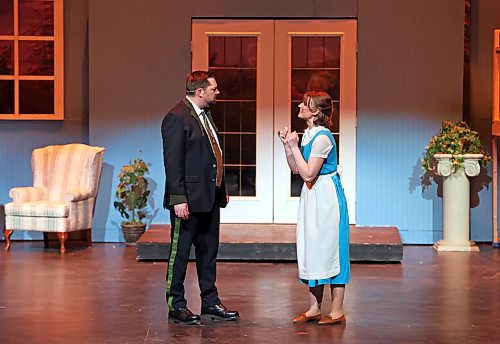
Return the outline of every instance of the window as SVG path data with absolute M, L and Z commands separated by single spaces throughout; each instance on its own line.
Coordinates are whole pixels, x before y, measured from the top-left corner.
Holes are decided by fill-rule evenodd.
M 224 85 L 214 111 L 214 119 L 223 141 L 224 153 L 225 181 L 230 196 L 256 196 L 256 126 L 257 120 L 256 116 L 257 78 L 257 36 L 213 35 L 209 38 L 209 70 L 213 72 L 219 85 Z
M 333 101 L 333 116 L 332 120 L 334 127 L 330 128 L 331 129 L 337 145 L 337 161 L 340 147 L 340 118 L 339 113 L 340 105 L 340 84 L 341 36 L 332 34 L 328 35 L 317 34 L 311 35 L 304 34 L 300 35 L 291 35 L 291 86 L 290 95 L 291 103 L 290 122 L 292 128 L 302 129 L 298 131 L 300 139 L 307 125 L 303 120 L 298 118 L 299 109 L 298 105 L 302 102 L 302 98 L 305 93 L 309 91 L 322 91 L 328 93 Z M 299 174 L 291 174 L 291 197 L 299 197 L 304 183 Z
M 64 118 L 64 110 L 63 29 L 63 0 L 1 0 L 0 5 L 0 119 L 17 120 L 59 120 Z

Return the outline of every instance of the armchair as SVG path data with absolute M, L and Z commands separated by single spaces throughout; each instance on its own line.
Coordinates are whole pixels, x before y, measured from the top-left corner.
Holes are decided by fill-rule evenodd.
M 6 242 L 5 250 L 9 250 L 11 243 L 10 237 L 15 230 L 28 230 L 44 232 L 45 247 L 48 246 L 48 232 L 56 232 L 60 242 L 60 253 L 66 253 L 65 242 L 69 232 L 83 230 L 87 231 L 86 239 L 88 247 L 92 246 L 91 235 L 91 229 L 94 210 L 102 167 L 104 148 L 100 147 L 94 147 L 82 144 L 69 144 L 65 145 L 57 145 L 36 149 L 32 152 L 33 187 L 26 187 L 12 188 L 9 193 L 14 202 L 5 204 L 5 224 L 4 235 Z

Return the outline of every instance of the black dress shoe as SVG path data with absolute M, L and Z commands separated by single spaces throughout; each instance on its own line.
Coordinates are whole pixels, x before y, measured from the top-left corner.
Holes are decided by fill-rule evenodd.
M 236 311 L 230 311 L 222 304 L 209 307 L 202 307 L 201 312 L 201 316 L 203 319 L 218 320 L 231 321 L 239 319 L 239 313 Z
M 187 325 L 199 325 L 200 323 L 200 316 L 198 315 L 193 314 L 188 308 L 177 308 L 179 309 L 170 310 L 168 314 L 169 318 L 169 320 L 171 320 L 176 323 L 179 323 Z

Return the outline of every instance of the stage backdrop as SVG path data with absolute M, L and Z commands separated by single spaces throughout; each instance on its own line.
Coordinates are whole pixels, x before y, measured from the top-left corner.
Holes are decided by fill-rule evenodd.
M 361 225 L 398 226 L 405 243 L 431 243 L 440 238 L 442 199 L 438 197 L 434 186 L 423 194 L 419 185 L 420 157 L 428 141 L 439 127 L 442 120 L 460 120 L 462 110 L 463 40 L 464 6 L 462 2 L 360 0 L 356 1 L 316 1 L 306 5 L 301 1 L 184 1 L 181 7 L 170 1 L 90 1 L 90 143 L 106 147 L 104 190 L 113 189 L 120 165 L 142 152 L 142 157 L 151 164 L 151 179 L 154 183 L 152 223 L 168 223 L 167 212 L 161 209 L 164 181 L 160 125 L 165 112 L 183 97 L 185 77 L 190 70 L 191 18 L 358 18 L 357 169 L 356 224 Z M 108 199 L 102 196 L 97 216 L 97 231 L 106 228 L 104 240 L 112 240 L 120 237 L 118 216 Z
M 138 155 L 151 164 L 150 182 L 152 187 L 150 223 L 168 223 L 168 213 L 161 208 L 164 184 L 160 124 L 165 112 L 183 97 L 184 79 L 190 68 L 191 18 L 319 18 L 358 19 L 357 96 L 357 172 L 356 221 L 358 225 L 398 226 L 405 243 L 432 243 L 441 237 L 442 201 L 434 185 L 422 195 L 419 183 L 420 158 L 427 143 L 444 119 L 459 120 L 462 112 L 463 48 L 464 5 L 462 1 L 404 0 L 319 0 L 309 3 L 296 0 L 256 0 L 251 2 L 240 0 L 186 0 L 181 3 L 168 0 L 65 0 L 65 120 L 53 122 L 31 121 L 0 121 L 0 165 L 4 167 L 0 184 L 0 224 L 3 228 L 2 205 L 9 201 L 8 192 L 11 187 L 32 185 L 30 158 L 32 149 L 46 145 L 80 142 L 106 147 L 104 169 L 93 231 L 95 241 L 122 241 L 119 225 L 120 218 L 112 206 L 116 176 L 121 165 Z M 470 110 L 473 129 L 479 130 L 485 143 L 490 142 L 489 125 L 491 117 L 491 29 L 500 27 L 500 3 L 495 0 L 474 1 L 472 11 Z M 471 202 L 471 230 L 472 240 L 491 241 L 491 188 L 487 178 L 473 180 L 473 190 L 478 190 Z M 13 239 L 40 239 L 40 235 L 30 232 L 16 232 Z

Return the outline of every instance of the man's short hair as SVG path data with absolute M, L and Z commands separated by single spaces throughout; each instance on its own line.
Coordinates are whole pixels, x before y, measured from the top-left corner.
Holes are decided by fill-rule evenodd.
M 186 81 L 186 94 L 191 95 L 195 93 L 197 89 L 201 88 L 202 89 L 206 89 L 210 85 L 209 78 L 214 78 L 213 72 L 197 70 L 199 71 L 194 71 L 189 74 Z

